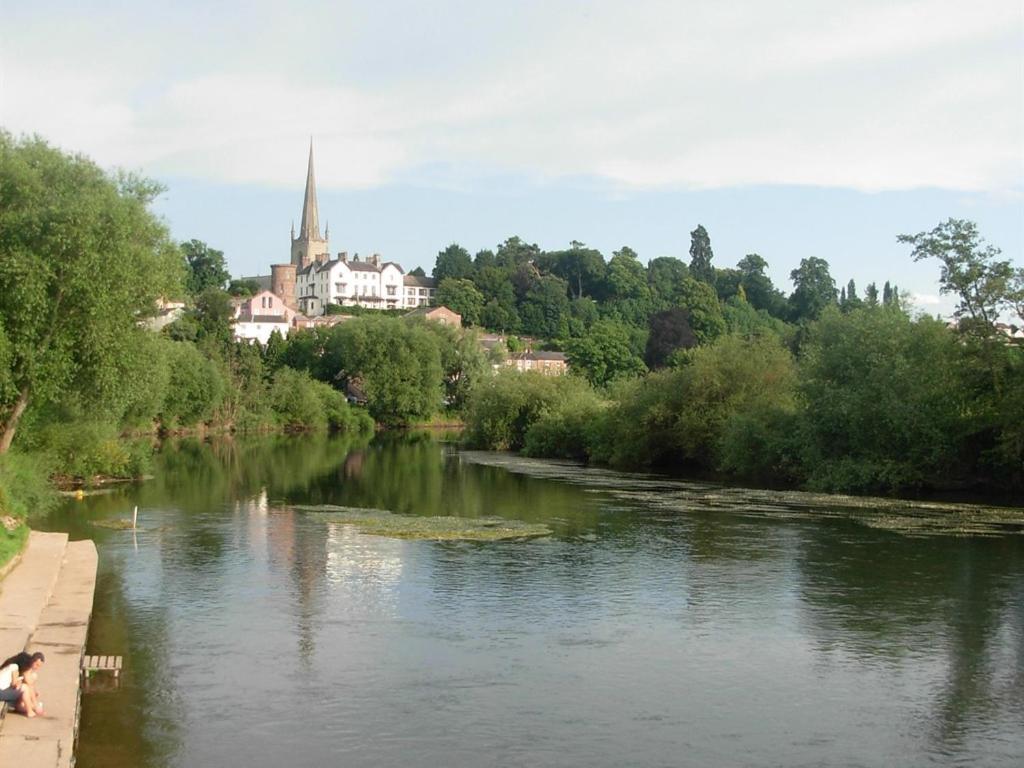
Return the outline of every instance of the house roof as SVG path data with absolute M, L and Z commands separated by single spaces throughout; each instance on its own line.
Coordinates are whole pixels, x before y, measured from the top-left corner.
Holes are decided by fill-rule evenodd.
M 551 361 L 549 362 L 566 362 L 566 358 L 565 353 L 548 351 L 525 351 L 512 356 L 513 359 L 520 360 Z
M 382 270 L 384 267 L 391 266 L 395 267 L 400 273 L 404 275 L 405 271 L 399 263 L 391 261 L 388 261 L 381 265 Z
M 403 284 L 407 286 L 413 286 L 434 288 L 436 284 L 433 278 L 406 274 L 403 279 Z
M 378 266 L 366 261 L 359 261 L 351 260 L 347 262 L 348 267 L 354 271 L 379 272 L 380 270 Z
M 237 322 L 246 323 L 244 322 L 261 323 L 289 324 L 288 320 L 285 316 L 275 315 L 243 315 L 239 317 Z

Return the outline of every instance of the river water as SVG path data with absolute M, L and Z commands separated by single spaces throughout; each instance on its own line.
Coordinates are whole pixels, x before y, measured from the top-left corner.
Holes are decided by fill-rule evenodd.
M 96 539 L 100 568 L 88 653 L 124 655 L 125 672 L 119 686 L 99 679 L 84 693 L 79 768 L 154 766 L 423 766 L 767 766 L 1024 765 L 1024 537 L 1013 524 L 968 534 L 873 524 L 895 514 L 828 498 L 759 493 L 460 452 L 429 437 L 379 438 L 366 447 L 327 437 L 265 438 L 210 444 L 186 441 L 163 448 L 154 480 L 66 504 L 36 526 Z M 493 542 L 442 542 L 369 536 L 306 507 L 326 504 L 385 510 L 406 515 L 497 516 L 549 526 L 549 537 Z M 139 506 L 139 531 L 113 530 L 95 522 L 129 517 Z

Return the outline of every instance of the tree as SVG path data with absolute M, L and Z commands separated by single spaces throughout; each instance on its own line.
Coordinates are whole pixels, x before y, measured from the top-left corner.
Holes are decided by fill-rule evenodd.
M 182 243 L 180 247 L 185 259 L 186 269 L 186 289 L 190 295 L 196 296 L 209 288 L 222 289 L 231 277 L 227 269 L 223 252 L 209 247 L 205 242 L 194 239 L 187 242 Z
M 652 315 L 649 322 L 649 334 L 644 359 L 647 366 L 653 370 L 667 365 L 673 353 L 680 349 L 688 349 L 697 346 L 697 338 L 690 324 L 688 311 L 680 307 L 673 307 Z
M 870 307 L 877 307 L 879 304 L 879 294 L 876 283 L 872 282 L 865 288 L 865 304 Z
M 417 266 L 411 270 L 408 274 L 412 276 L 425 277 L 427 276 L 424 270 L 421 266 Z
M 647 269 L 647 279 L 651 294 L 653 309 L 662 310 L 678 305 L 680 288 L 682 280 L 689 275 L 689 270 L 685 263 L 675 257 L 658 257 L 649 261 Z
M 700 345 L 706 345 L 711 343 L 725 332 L 726 326 L 720 303 L 713 287 L 692 277 L 688 277 L 683 280 L 680 295 L 680 306 L 687 310 L 690 324 Z
M 690 268 L 690 274 L 695 278 L 710 285 L 714 286 L 716 281 L 716 274 L 712 265 L 713 253 L 708 233 L 702 225 L 698 225 L 696 229 L 691 232 L 691 244 L 689 252 L 691 257 Z
M 787 304 L 786 299 L 782 292 L 776 289 L 766 272 L 769 264 L 757 253 L 747 255 L 737 263 L 737 268 L 741 274 L 741 283 L 747 300 L 756 310 L 763 310 L 778 318 L 784 318 L 787 311 Z
M 37 138 L 16 139 L 0 131 L 0 326 L 6 339 L 6 370 L 0 377 L 6 383 L 0 391 L 0 454 L 8 451 L 21 418 L 30 402 L 53 402 L 71 392 L 88 401 L 117 388 L 118 360 L 140 317 L 153 311 L 157 297 L 180 295 L 182 288 L 181 256 L 161 222 L 147 208 L 161 189 L 154 183 L 129 175 L 109 176 L 83 156 L 65 154 Z
M 437 338 L 423 323 L 410 323 L 398 318 L 365 316 L 332 327 L 324 345 L 322 372 L 334 384 L 358 383 L 366 395 L 369 412 L 378 422 L 389 425 L 400 425 L 432 416 L 441 408 L 443 397 L 443 372 Z
M 565 338 L 568 334 L 569 302 L 565 280 L 552 275 L 545 275 L 536 279 L 527 291 L 520 309 L 520 316 L 523 332 L 549 339 Z
M 228 294 L 234 297 L 250 297 L 260 292 L 260 285 L 258 281 L 253 279 L 232 279 L 227 289 Z
M 600 291 L 606 267 L 602 254 L 597 250 L 588 248 L 581 242 L 573 240 L 570 244 L 570 250 L 543 253 L 539 260 L 539 264 L 543 269 L 564 279 L 569 287 L 571 298 L 579 299 L 585 296 L 596 297 Z
M 635 251 L 625 246 L 614 253 L 608 264 L 605 281 L 605 314 L 637 326 L 644 327 L 652 310 L 651 291 L 647 281 L 647 274 Z
M 584 376 L 593 386 L 605 386 L 615 380 L 642 375 L 647 369 L 640 357 L 632 350 L 629 330 L 623 323 L 605 318 L 596 322 L 583 337 L 570 341 L 566 349 L 571 372 Z
M 791 279 L 796 287 L 790 298 L 790 308 L 792 319 L 797 322 L 816 319 L 825 307 L 836 302 L 837 293 L 834 280 L 830 275 L 828 261 L 815 257 L 801 260 L 799 267 L 791 272 Z
M 461 315 L 464 323 L 471 326 L 479 324 L 481 315 L 484 305 L 484 297 L 471 280 L 455 278 L 446 278 L 439 283 L 435 297 L 436 304 L 448 307 Z
M 960 299 L 955 315 L 960 320 L 968 319 L 970 328 L 982 334 L 990 334 L 1002 310 L 1012 304 L 1014 273 L 1009 261 L 999 259 L 1000 249 L 986 243 L 980 236 L 974 222 L 950 218 L 929 232 L 898 236 L 897 241 L 913 245 L 912 258 L 916 261 L 932 258 L 938 259 L 942 265 L 940 277 L 940 293 L 954 294 Z
M 535 244 L 524 243 L 517 235 L 509 238 L 498 247 L 495 259 L 496 265 L 513 271 L 521 265 L 536 261 L 541 254 L 540 248 Z
M 439 285 L 444 280 L 450 278 L 460 279 L 469 277 L 473 272 L 473 262 L 467 250 L 455 243 L 453 243 L 438 253 L 432 275 Z

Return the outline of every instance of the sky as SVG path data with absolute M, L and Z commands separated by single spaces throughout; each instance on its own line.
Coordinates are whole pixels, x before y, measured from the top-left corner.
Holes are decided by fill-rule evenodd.
M 702 223 L 710 233 L 717 267 L 732 266 L 748 252 L 763 255 L 778 286 L 790 291 L 789 272 L 811 255 L 827 259 L 838 283 L 892 280 L 925 312 L 949 312 L 954 302 L 939 295 L 938 263 L 914 263 L 896 235 L 928 230 L 950 217 L 975 220 L 984 237 L 1020 265 L 1024 248 L 1024 5 L 1017 0 L 847 0 L 841 3 L 816 0 L 588 0 L 308 2 L 10 2 L 0 4 L 0 125 L 14 133 L 36 133 L 63 149 L 84 153 L 104 167 L 139 171 L 168 187 L 155 206 L 177 240 L 198 238 L 223 251 L 234 275 L 266 274 L 270 264 L 289 260 L 289 227 L 300 215 L 309 141 L 314 145 L 321 222 L 330 222 L 332 251 L 371 254 L 430 271 L 438 251 L 456 241 L 474 253 L 516 235 L 551 250 L 577 239 L 607 255 L 627 244 L 645 261 L 660 255 L 688 259 L 689 232 Z

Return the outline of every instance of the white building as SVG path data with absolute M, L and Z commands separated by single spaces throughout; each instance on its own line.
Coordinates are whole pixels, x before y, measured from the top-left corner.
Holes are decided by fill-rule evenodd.
M 436 289 L 432 278 L 405 275 L 401 266 L 393 262 L 382 262 L 377 254 L 364 261 L 357 256 L 350 258 L 343 252 L 334 260 L 312 262 L 297 270 L 295 285 L 296 301 L 302 314 L 312 317 L 324 314 L 328 305 L 355 306 L 377 309 L 410 309 L 429 304 L 434 298 Z
M 233 329 L 236 340 L 255 341 L 265 346 L 275 329 L 285 338 L 300 316 L 285 304 L 283 300 L 272 292 L 265 290 L 251 297 L 233 300 L 235 311 Z
M 378 309 L 411 309 L 431 304 L 435 294 L 435 284 L 432 278 L 407 275 L 401 265 L 394 262 L 382 262 L 379 253 L 361 261 L 358 254 L 350 258 L 346 252 L 341 252 L 331 260 L 327 229 L 321 236 L 312 149 L 311 144 L 307 172 L 307 177 L 299 233 L 292 227 L 290 259 L 288 263 L 272 265 L 273 275 L 249 278 L 270 289 L 287 305 L 310 317 L 325 315 L 327 305 L 354 306 Z

